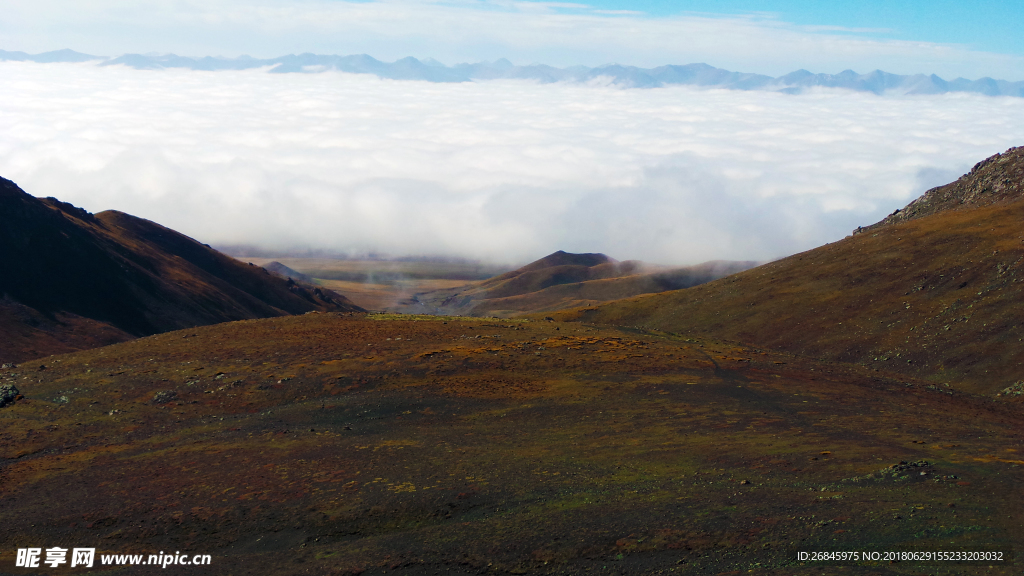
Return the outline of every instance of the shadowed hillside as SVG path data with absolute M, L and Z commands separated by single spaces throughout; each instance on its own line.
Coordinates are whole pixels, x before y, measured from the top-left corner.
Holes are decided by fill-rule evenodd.
M 987 393 L 1022 391 L 1024 358 L 1024 203 L 1020 202 L 1024 155 L 1019 147 L 980 163 L 972 172 L 950 185 L 936 188 L 886 220 L 840 241 L 697 287 L 631 299 L 562 314 L 562 318 L 651 328 L 723 338 L 829 359 L 854 362 L 920 376 L 968 390 Z
M 695 266 L 676 268 L 652 265 L 637 261 L 617 261 L 603 254 L 573 254 L 559 251 L 522 267 L 473 285 L 418 294 L 399 308 L 404 311 L 483 316 L 506 316 L 534 312 L 545 312 L 600 303 L 646 293 L 667 291 L 696 285 L 754 266 L 754 262 L 709 262 Z
M 8 180 L 0 179 L 0 326 L 0 361 L 14 361 L 113 342 L 175 329 L 239 319 L 279 316 L 317 310 L 358 310 L 342 296 L 320 288 L 307 288 L 277 277 L 258 267 L 242 264 L 190 238 L 152 222 L 112 210 L 94 215 L 53 198 L 41 199 L 30 196 Z

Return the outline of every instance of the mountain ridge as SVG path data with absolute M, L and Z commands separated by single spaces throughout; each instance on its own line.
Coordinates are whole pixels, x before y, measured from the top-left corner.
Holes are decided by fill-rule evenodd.
M 341 295 L 315 287 L 307 287 L 276 277 L 263 269 L 241 263 L 167 227 L 114 210 L 94 214 L 54 198 L 39 199 L 29 195 L 10 180 L 0 179 L 0 310 L 0 361 L 16 361 L 178 329 L 227 321 L 320 311 L 362 311 Z
M 65 49 L 33 55 L 18 51 L 0 51 L 0 60 L 29 61 L 44 63 L 97 61 L 101 66 L 122 65 L 137 69 L 152 70 L 175 68 L 209 71 L 265 68 L 272 73 L 313 73 L 331 70 L 352 73 L 371 74 L 385 79 L 437 82 L 463 82 L 504 79 L 524 79 L 547 83 L 559 82 L 604 83 L 627 88 L 653 88 L 678 85 L 739 90 L 762 90 L 796 94 L 817 88 L 836 88 L 881 95 L 890 93 L 913 95 L 954 93 L 958 92 L 1000 96 L 1024 97 L 1024 81 L 1009 81 L 985 77 L 974 80 L 962 78 L 946 80 L 934 74 L 899 75 L 877 70 L 862 75 L 849 69 L 836 74 L 814 73 L 802 69 L 777 77 L 753 73 L 736 72 L 714 67 L 705 63 L 660 66 L 652 68 L 613 64 L 594 67 L 578 66 L 559 68 L 543 64 L 515 65 L 503 58 L 491 62 L 463 63 L 447 66 L 430 58 L 420 60 L 410 56 L 388 63 L 364 54 L 350 55 L 292 54 L 266 59 L 242 56 L 236 58 L 214 57 L 190 57 L 173 54 L 125 54 L 112 58 L 90 55 Z

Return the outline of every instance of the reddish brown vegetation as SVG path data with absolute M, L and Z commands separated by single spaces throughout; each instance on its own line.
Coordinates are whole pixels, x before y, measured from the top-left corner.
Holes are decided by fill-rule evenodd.
M 289 574 L 574 574 L 741 573 L 820 574 L 823 567 L 799 566 L 794 555 L 799 549 L 891 549 L 898 546 L 1005 546 L 1020 540 L 1024 507 L 1011 496 L 1022 481 L 1021 410 L 874 371 L 715 342 L 566 323 L 315 315 L 238 322 L 154 336 L 0 371 L 0 383 L 15 382 L 25 398 L 0 410 L 0 499 L 0 547 L 6 564 L 22 546 L 95 546 L 105 553 L 177 550 L 214 555 L 214 566 L 179 573 Z M 919 574 L 923 566 L 874 564 L 849 573 Z M 1006 566 L 985 573 L 1010 574 Z

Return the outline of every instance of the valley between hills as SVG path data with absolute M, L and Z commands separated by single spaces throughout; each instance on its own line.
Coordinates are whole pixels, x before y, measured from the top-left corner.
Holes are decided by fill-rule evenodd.
M 618 261 L 603 254 L 574 254 L 558 251 L 515 270 L 469 263 L 418 261 L 358 261 L 321 258 L 283 258 L 279 261 L 268 258 L 239 257 L 240 261 L 260 265 L 282 278 L 300 280 L 342 292 L 366 309 L 384 312 L 462 316 L 510 317 L 525 314 L 577 308 L 643 294 L 663 292 L 694 286 L 754 267 L 759 263 L 751 261 L 712 261 L 693 266 L 674 267 L 654 265 L 638 261 Z
M 377 284 L 367 282 L 365 264 L 298 261 L 241 262 L 154 223 L 119 213 L 90 214 L 55 200 L 33 198 L 5 180 L 0 195 L 3 306 L 0 313 L 0 573 L 30 573 L 15 566 L 14 550 L 30 546 L 96 547 L 98 553 L 145 554 L 177 550 L 212 555 L 212 566 L 173 566 L 179 574 L 773 574 L 1017 574 L 1013 553 L 1024 535 L 1024 503 L 1017 495 L 1024 482 L 1024 385 L 1021 378 L 1022 149 L 1012 149 L 978 164 L 971 173 L 838 242 L 768 264 L 722 263 L 672 270 L 595 255 L 557 253 L 515 271 L 474 271 L 453 266 L 411 278 L 409 264 Z M 858 561 L 845 563 L 800 561 L 799 551 L 943 551 L 1003 552 L 999 562 Z M 135 574 L 153 568 L 97 566 L 92 573 Z M 342 282 L 374 286 L 348 297 Z

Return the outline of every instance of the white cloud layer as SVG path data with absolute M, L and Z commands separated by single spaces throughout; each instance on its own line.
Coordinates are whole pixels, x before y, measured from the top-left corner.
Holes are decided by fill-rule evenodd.
M 658 17 L 637 13 L 612 13 L 588 8 L 585 4 L 496 0 L 198 0 L 154 1 L 124 0 L 36 0 L 5 5 L 0 26 L 0 48 L 34 52 L 65 48 L 114 57 L 126 52 L 174 52 L 190 56 L 250 54 L 264 58 L 303 52 L 338 54 L 366 53 L 389 62 L 406 56 L 433 57 L 449 64 L 507 57 L 519 65 L 539 61 L 556 66 L 597 65 L 613 62 L 644 67 L 702 62 L 726 69 L 778 76 L 800 68 L 834 74 L 848 68 L 863 73 L 878 69 L 898 74 L 935 73 L 949 80 L 961 76 L 971 79 L 987 76 L 1013 81 L 1024 80 L 1024 57 L 979 51 L 966 46 L 886 38 L 884 32 L 796 25 L 762 14 L 741 16 L 688 13 Z
M 617 258 L 676 264 L 715 259 L 771 259 L 838 239 L 857 226 L 872 223 L 932 186 L 948 182 L 985 157 L 1024 142 L 1024 99 L 958 94 L 891 98 L 843 91 L 823 91 L 805 95 L 675 88 L 632 90 L 598 86 L 501 81 L 456 84 L 398 81 L 338 73 L 278 75 L 262 72 L 141 71 L 84 64 L 41 64 L 0 62 L 5 84 L 0 112 L 0 173 L 36 196 L 54 196 L 94 211 L 117 209 L 162 223 L 208 243 L 461 256 L 511 263 L 527 261 L 557 250 L 603 252 Z

